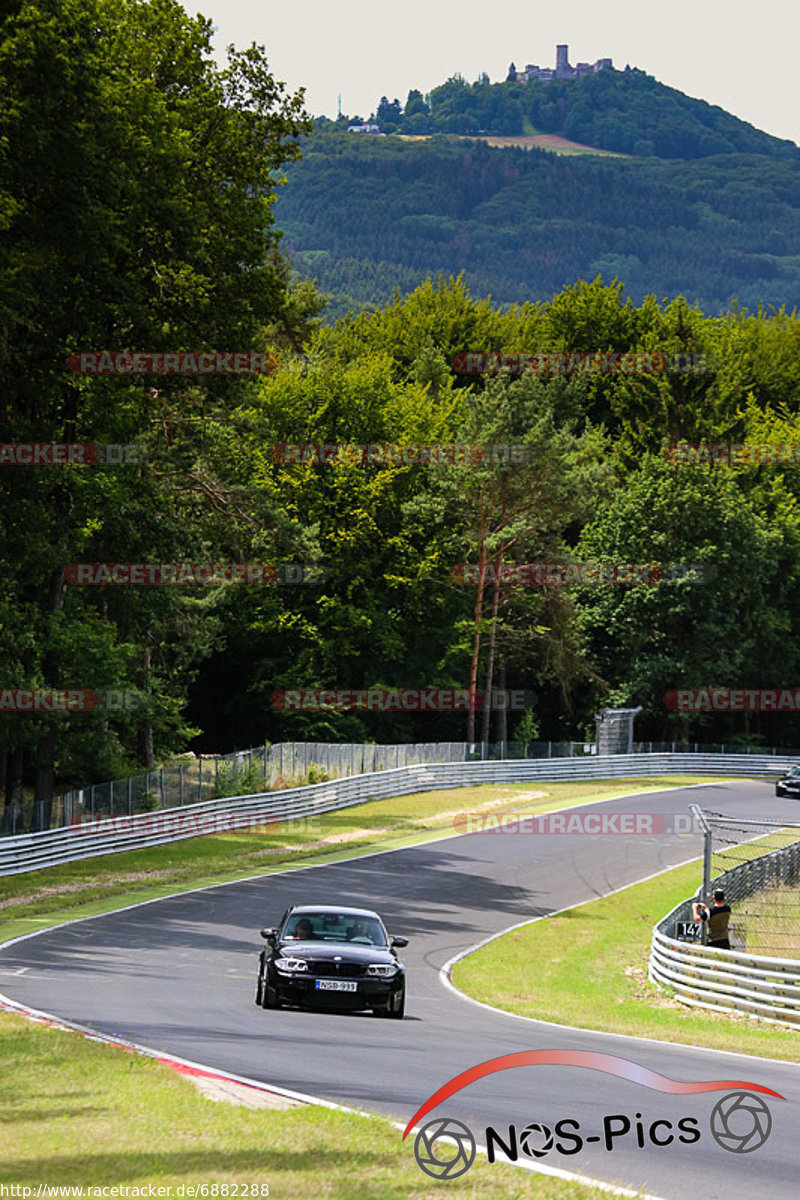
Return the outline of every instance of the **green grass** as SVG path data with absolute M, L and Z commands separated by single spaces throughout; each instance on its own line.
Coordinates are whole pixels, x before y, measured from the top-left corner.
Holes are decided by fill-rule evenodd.
M 786 885 L 775 885 L 740 901 L 736 905 L 736 926 L 739 931 L 745 930 L 747 953 L 776 957 L 800 959 L 800 888 Z
M 35 1024 L 8 1014 L 0 1014 L 0 1044 L 4 1069 L 0 1081 L 0 1119 L 4 1128 L 0 1153 L 0 1184 L 34 1187 L 40 1184 L 83 1187 L 126 1185 L 130 1187 L 229 1184 L 268 1185 L 270 1198 L 320 1197 L 343 1200 L 430 1200 L 446 1193 L 449 1200 L 517 1200 L 598 1200 L 606 1194 L 597 1189 L 487 1162 L 479 1157 L 464 1177 L 442 1185 L 428 1178 L 415 1163 L 412 1136 L 402 1143 L 401 1134 L 386 1118 L 365 1117 L 307 1105 L 287 1110 L 245 1108 L 205 1099 L 192 1083 L 152 1059 L 84 1039 L 77 1034 Z
M 646 977 L 652 927 L 673 908 L 696 892 L 700 859 L 600 900 L 595 900 L 504 935 L 455 965 L 452 981 L 469 996 L 503 1010 L 560 1024 L 800 1062 L 800 1040 L 795 1032 L 758 1022 L 744 1014 L 713 1014 L 686 1007 L 653 986 Z
M 313 1107 L 284 1110 L 239 1108 L 206 1100 L 188 1081 L 152 1060 L 0 1012 L 0 1051 L 5 1069 L 0 1078 L 0 1184 L 112 1185 L 269 1184 L 271 1197 L 329 1197 L 333 1200 L 432 1200 L 436 1197 L 495 1200 L 599 1200 L 605 1193 L 590 1187 L 478 1160 L 466 1175 L 445 1185 L 428 1179 L 415 1164 L 412 1145 L 387 1121 Z M 382 846 L 412 844 L 446 834 L 456 812 L 548 812 L 581 802 L 701 781 L 694 777 L 673 777 L 453 790 L 376 802 L 321 817 L 316 829 L 280 828 L 277 832 L 202 837 L 145 851 L 110 856 L 0 880 L 0 911 L 6 919 L 2 938 L 190 887 L 276 870 L 297 862 L 330 861 Z M 567 1023 L 606 1027 L 587 1017 L 598 1004 L 613 1014 L 609 1022 L 622 1033 L 648 1031 L 649 1035 L 712 1045 L 731 1037 L 717 1020 L 655 1009 L 631 992 L 623 964 L 640 959 L 654 921 L 697 886 L 696 864 L 611 898 L 614 914 L 586 906 L 503 938 L 455 968 L 457 983 L 487 1002 Z M 780 1031 L 736 1027 L 736 1048 L 792 1059 L 789 1042 Z M 511 989 L 495 993 L 481 965 L 498 953 Z M 586 955 L 592 955 L 591 979 L 586 981 Z M 531 984 L 530 962 L 537 962 L 535 985 Z
M 549 812 L 577 803 L 702 781 L 699 777 L 673 776 L 658 778 L 494 786 L 433 791 L 369 802 L 307 820 L 283 822 L 263 831 L 201 836 L 152 848 L 108 855 L 34 872 L 0 878 L 0 942 L 60 921 L 107 912 L 139 900 L 158 898 L 183 890 L 267 873 L 295 865 L 336 861 L 381 848 L 415 844 L 452 833 L 455 815 L 467 812 Z

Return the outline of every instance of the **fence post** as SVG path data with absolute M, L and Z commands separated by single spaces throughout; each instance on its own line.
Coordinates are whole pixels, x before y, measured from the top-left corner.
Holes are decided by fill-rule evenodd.
M 198 759 L 199 768 L 198 777 L 198 801 L 202 801 L 202 756 L 199 756 Z
M 162 767 L 160 770 L 160 782 L 161 802 L 161 806 L 162 810 L 165 806 L 164 785 L 164 771 Z
M 109 815 L 114 816 L 113 791 L 114 786 L 113 781 L 110 781 L 109 786 Z
M 268 790 L 268 744 L 265 740 L 264 747 L 264 790 Z
M 182 762 L 179 766 L 179 805 L 183 807 L 184 801 L 184 766 Z
M 133 777 L 129 776 L 127 782 L 128 815 L 132 815 L 132 778 Z
M 91 785 L 90 803 L 91 807 L 91 814 L 93 818 L 95 814 L 94 799 L 95 786 Z

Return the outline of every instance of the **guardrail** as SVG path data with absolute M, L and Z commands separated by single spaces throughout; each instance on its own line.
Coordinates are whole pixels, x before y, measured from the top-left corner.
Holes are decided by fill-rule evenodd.
M 743 948 L 727 950 L 676 940 L 667 933 L 677 922 L 692 920 L 692 900 L 685 900 L 660 921 L 653 929 L 648 977 L 657 985 L 671 988 L 676 999 L 688 1005 L 728 1012 L 738 1009 L 768 1020 L 800 1025 L 800 960 L 749 954 Z M 773 883 L 796 884 L 800 866 L 800 841 L 745 861 L 715 878 L 710 886 L 722 888 L 727 894 L 736 893 L 740 899 L 763 890 Z M 743 942 L 741 928 L 737 939 L 735 919 L 731 919 L 729 940 Z
M 121 851 L 138 849 L 214 832 L 228 832 L 336 810 L 369 801 L 423 791 L 490 784 L 580 780 L 671 774 L 743 775 L 748 776 L 786 771 L 794 761 L 773 756 L 662 753 L 414 765 L 295 788 L 206 802 L 153 812 L 105 819 L 7 838 L 0 840 L 0 875 L 23 873 L 63 863 Z
M 23 800 L 19 791 L 6 802 L 0 817 L 0 838 L 66 826 L 90 813 L 92 819 L 156 811 L 236 795 L 236 780 L 242 772 L 247 779 L 247 790 L 262 785 L 264 792 L 298 785 L 316 771 L 316 782 L 428 763 L 582 756 L 597 751 L 595 743 L 506 741 L 498 743 L 434 742 L 387 744 L 298 742 L 270 743 L 222 756 L 191 756 L 167 766 L 133 776 L 73 789 L 46 800 Z M 676 750 L 676 744 L 634 746 L 634 751 Z
M 523 742 L 506 741 L 493 743 L 439 742 L 387 744 L 367 744 L 303 742 L 270 743 L 220 756 L 184 756 L 181 761 L 140 774 L 74 789 L 45 800 L 24 799 L 18 786 L 7 799 L 0 816 L 0 838 L 71 825 L 77 816 L 91 814 L 92 819 L 153 811 L 192 804 L 235 794 L 235 781 L 241 771 L 252 781 L 254 775 L 262 778 L 264 791 L 297 784 L 315 770 L 328 780 L 420 764 L 511 759 L 578 757 L 597 753 L 597 743 L 580 742 Z M 633 743 L 629 753 L 726 754 L 726 745 L 650 741 Z M 737 747 L 728 745 L 727 754 L 800 760 L 800 749 Z
M 756 955 L 677 941 L 666 936 L 656 926 L 653 932 L 649 971 L 651 982 L 672 989 L 676 999 L 687 1005 L 727 1012 L 738 1010 L 752 1013 L 766 1020 L 800 1025 L 800 962 Z

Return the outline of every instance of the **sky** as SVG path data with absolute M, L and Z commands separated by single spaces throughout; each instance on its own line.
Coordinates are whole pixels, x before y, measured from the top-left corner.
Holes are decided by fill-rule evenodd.
M 770 134 L 800 142 L 800 6 L 793 0 L 669 0 L 657 5 L 639 0 L 566 0 L 546 5 L 529 0 L 404 0 L 388 5 L 343 0 L 181 0 L 189 14 L 201 12 L 216 26 L 215 45 L 221 59 L 227 43 L 242 48 L 254 41 L 265 46 L 272 73 L 292 91 L 305 87 L 307 109 L 314 115 L 336 116 L 339 94 L 344 114 L 367 117 L 383 95 L 405 101 L 410 87 L 426 92 L 457 72 L 471 82 L 484 70 L 493 82 L 506 79 L 509 63 L 554 66 L 556 43 L 568 43 L 571 64 L 610 56 L 615 68 L 638 67 L 671 87 L 719 106 Z

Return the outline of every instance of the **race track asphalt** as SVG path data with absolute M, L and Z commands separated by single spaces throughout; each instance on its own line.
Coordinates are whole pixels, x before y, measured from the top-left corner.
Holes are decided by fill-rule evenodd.
M 485 1060 L 527 1049 L 601 1050 L 681 1081 L 739 1079 L 773 1088 L 787 1100 L 766 1098 L 774 1122 L 768 1142 L 752 1154 L 731 1153 L 718 1145 L 708 1132 L 711 1109 L 724 1092 L 675 1097 L 585 1067 L 525 1066 L 494 1074 L 459 1092 L 431 1114 L 463 1120 L 483 1145 L 487 1125 L 507 1137 L 509 1126 L 577 1119 L 583 1137 L 602 1135 L 604 1117 L 626 1114 L 633 1128 L 607 1151 L 601 1138 L 575 1154 L 548 1153 L 543 1163 L 645 1191 L 668 1200 L 742 1200 L 754 1197 L 794 1200 L 800 1192 L 800 1070 L 797 1065 L 559 1027 L 502 1014 L 472 1003 L 441 983 L 440 968 L 460 952 L 512 925 L 597 897 L 699 855 L 702 846 L 698 835 L 503 835 L 477 833 L 334 864 L 300 869 L 168 898 L 37 935 L 0 951 L 0 991 L 22 1004 L 225 1071 L 408 1121 L 425 1100 L 452 1077 Z M 253 1004 L 260 927 L 277 923 L 287 905 L 295 903 L 343 903 L 379 909 L 391 933 L 407 935 L 411 944 L 401 953 L 410 977 L 406 1020 L 386 1021 L 364 1014 L 261 1010 Z M 775 798 L 770 784 L 738 780 L 695 789 L 673 789 L 581 808 L 587 811 L 686 814 L 689 803 L 732 815 L 797 820 L 800 809 L 795 801 Z M 701 1137 L 696 1144 L 638 1145 L 634 1125 L 638 1113 L 647 1129 L 657 1119 L 698 1118 Z M 407 1138 L 404 1153 L 413 1154 L 413 1137 Z

